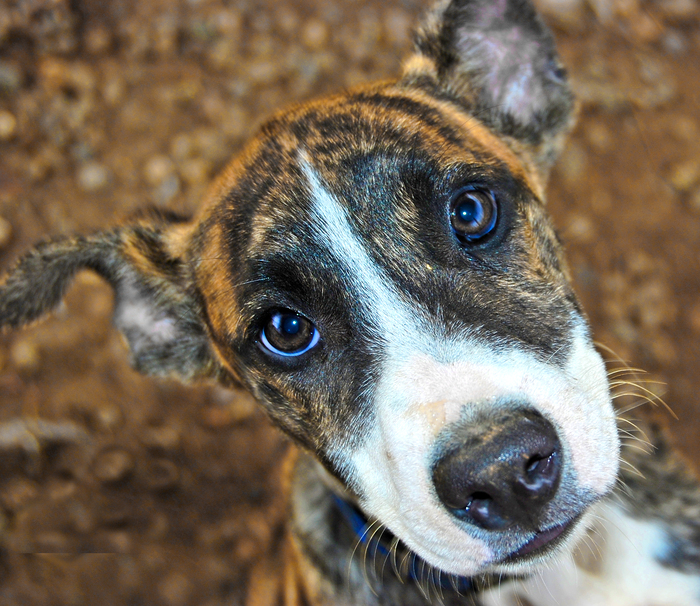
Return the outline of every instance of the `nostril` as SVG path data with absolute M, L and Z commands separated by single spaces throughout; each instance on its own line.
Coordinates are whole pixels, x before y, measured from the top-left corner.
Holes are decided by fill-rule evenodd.
M 476 491 L 468 496 L 458 495 L 459 494 L 447 495 L 444 499 L 444 504 L 449 508 L 458 511 L 471 511 L 481 506 L 481 502 L 487 502 L 492 500 L 489 494 L 481 491 Z
M 545 456 L 536 455 L 528 459 L 525 468 L 525 472 L 519 480 L 520 485 L 535 496 L 550 492 L 555 486 L 558 481 L 560 473 L 560 463 L 558 450 L 554 450 Z
M 537 455 L 531 457 L 527 460 L 526 467 L 526 473 L 529 475 L 533 475 L 537 473 L 538 469 L 542 470 L 541 469 L 543 465 L 543 461 L 546 463 L 552 453 L 544 457 Z
M 503 516 L 498 505 L 489 494 L 482 492 L 477 492 L 472 495 L 473 497 L 469 506 L 466 511 L 470 519 L 477 524 L 482 527 L 489 530 L 499 530 L 504 528 L 510 524 L 510 521 Z
M 465 502 L 460 504 L 454 503 L 446 504 L 451 510 L 455 516 L 463 520 L 469 521 L 489 530 L 499 530 L 504 528 L 510 524 L 510 521 L 503 516 L 498 504 L 488 493 L 481 491 L 476 491 L 468 497 Z

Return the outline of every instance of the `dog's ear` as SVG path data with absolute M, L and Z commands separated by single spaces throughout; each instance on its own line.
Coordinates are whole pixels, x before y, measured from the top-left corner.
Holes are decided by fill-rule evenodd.
M 405 65 L 404 81 L 418 85 L 422 82 L 438 86 L 439 90 L 465 106 L 472 114 L 501 135 L 512 138 L 525 147 L 546 175 L 559 150 L 564 136 L 573 122 L 574 99 L 568 84 L 566 72 L 560 62 L 551 33 L 539 18 L 530 0 L 442 0 L 427 16 L 415 36 L 415 53 Z
M 22 257 L 0 285 L 0 327 L 18 327 L 38 319 L 59 304 L 72 278 L 80 269 L 94 270 L 111 284 L 115 292 L 114 324 L 125 336 L 130 348 L 132 363 L 136 369 L 147 374 L 174 375 L 186 380 L 208 377 L 224 378 L 220 367 L 211 351 L 199 299 L 185 257 L 188 225 L 181 217 L 149 211 L 136 218 L 127 225 L 93 235 L 56 239 L 42 243 Z

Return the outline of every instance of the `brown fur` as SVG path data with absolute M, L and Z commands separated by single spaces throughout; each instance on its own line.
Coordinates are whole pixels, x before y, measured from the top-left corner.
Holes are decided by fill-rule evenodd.
M 112 285 L 116 293 L 115 323 L 129 341 L 134 367 L 148 374 L 177 376 L 186 381 L 206 379 L 248 387 L 275 422 L 302 447 L 287 462 L 293 531 L 280 541 L 279 554 L 254 572 L 249 606 L 324 604 L 420 604 L 437 598 L 397 566 L 398 577 L 383 582 L 381 595 L 374 595 L 357 567 L 344 566 L 348 546 L 358 539 L 340 523 L 332 505 L 332 490 L 357 496 L 351 472 L 343 468 L 336 451 L 351 451 L 364 441 L 374 411 L 362 397 L 375 369 L 362 322 L 351 322 L 360 293 L 353 292 L 327 251 L 315 251 L 315 230 L 309 223 L 311 191 L 306 166 L 351 215 L 352 228 L 367 242 L 376 262 L 398 291 L 444 322 L 444 330 L 457 332 L 472 323 L 497 347 L 505 338 L 555 364 L 564 359 L 570 340 L 570 317 L 580 312 L 558 238 L 544 210 L 547 174 L 573 121 L 574 103 L 550 35 L 526 0 L 442 0 L 416 35 L 416 50 L 398 80 L 373 84 L 287 110 L 273 117 L 238 158 L 234 159 L 212 186 L 197 216 L 191 219 L 150 211 L 129 219 L 123 225 L 89 236 L 48 241 L 23 256 L 0 285 L 0 326 L 14 328 L 34 321 L 57 306 L 76 271 L 93 269 Z M 333 330 L 306 376 L 295 367 L 260 362 L 260 321 L 272 306 L 305 310 L 301 293 L 316 301 L 315 311 Z M 425 219 L 434 198 L 442 209 L 465 182 L 500 184 L 507 230 L 501 249 L 487 240 L 459 249 L 440 227 L 443 214 L 431 224 Z M 678 568 L 698 566 L 697 525 L 685 525 L 676 534 L 693 536 L 677 542 Z M 697 501 L 697 489 L 674 460 L 660 455 L 661 475 L 683 485 L 678 498 Z M 627 482 L 645 504 L 653 499 L 654 487 L 628 478 Z M 505 45 L 505 65 L 494 63 L 490 43 Z M 439 598 L 447 604 L 465 603 L 463 596 L 453 593 Z M 671 516 L 683 505 L 674 499 L 668 506 Z M 483 578 L 473 593 L 490 585 L 491 579 Z M 519 35 L 503 42 L 503 30 Z M 522 88 L 522 95 L 514 103 L 511 92 Z

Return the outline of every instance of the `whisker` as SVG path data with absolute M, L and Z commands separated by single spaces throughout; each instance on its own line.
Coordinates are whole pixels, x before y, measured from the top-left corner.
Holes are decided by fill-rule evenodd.
M 369 578 L 369 574 L 367 568 L 367 555 L 375 535 L 382 526 L 378 520 L 374 520 L 370 525 L 363 533 L 362 537 L 364 544 L 362 567 L 363 576 L 367 584 L 374 595 L 379 596 Z M 368 539 L 366 539 L 372 528 L 373 530 Z
M 348 586 L 348 590 L 350 590 L 350 583 L 352 568 L 352 562 L 359 547 L 365 542 L 365 538 L 375 524 L 379 524 L 376 520 L 363 530 L 361 535 L 357 537 L 348 562 L 347 575 L 346 575 Z M 366 569 L 366 551 L 367 547 L 365 543 L 364 557 L 361 569 L 364 577 L 371 590 L 375 592 L 369 580 Z
M 411 569 L 413 573 L 414 580 L 424 598 L 430 602 L 429 596 L 426 591 L 426 587 L 424 585 L 424 580 L 421 574 L 421 577 L 417 577 L 416 570 L 416 554 L 412 553 Z
M 624 442 L 623 445 L 626 450 L 626 451 L 631 449 L 636 450 L 644 454 L 650 454 L 650 450 L 647 448 L 636 443 L 634 443 Z
M 546 361 L 545 359 L 545 364 L 550 362 L 565 346 L 567 344 L 563 344 L 552 353 Z
M 582 536 L 582 541 L 590 551 L 592 556 L 598 560 L 603 560 L 603 553 L 601 548 L 594 539 L 590 535 L 586 534 Z M 595 529 L 598 535 L 602 538 L 604 538 L 600 532 Z
M 385 526 L 383 524 L 379 524 L 376 530 L 374 531 L 369 539 L 366 550 L 372 548 L 372 556 L 371 567 L 372 575 L 375 581 L 378 579 L 377 574 L 377 558 L 378 546 L 380 542 L 382 536 L 385 530 Z M 375 537 L 379 532 L 379 538 L 375 539 Z M 373 545 L 374 540 L 377 542 Z
M 619 491 L 625 494 L 628 498 L 632 499 L 634 496 L 626 481 L 619 476 L 616 481 L 617 486 Z
M 618 428 L 618 434 L 624 434 L 626 438 L 642 444 L 650 448 L 650 449 L 654 449 L 654 445 L 645 437 L 641 437 L 629 430 Z
M 621 364 L 626 368 L 631 368 L 627 362 L 622 358 L 613 350 L 609 347 L 601 342 L 597 341 L 593 341 L 594 346 L 605 351 L 614 357 L 617 362 Z
M 600 516 L 593 515 L 597 518 L 606 523 L 608 523 L 615 527 L 620 533 L 629 543 L 641 557 L 642 554 L 638 547 L 627 534 L 627 533 L 622 530 L 616 523 L 608 518 L 605 519 Z
M 392 542 L 389 547 L 384 557 L 381 568 L 380 569 L 380 573 L 379 578 L 383 581 L 387 562 L 391 555 L 391 551 L 394 540 L 398 541 L 397 537 L 392 537 Z M 383 535 L 387 528 L 385 525 L 378 540 L 380 543 Z
M 644 479 L 646 479 L 646 478 L 642 472 L 636 467 L 628 461 L 621 457 L 620 458 L 620 464 L 622 465 L 626 465 L 629 470 L 636 475 Z
M 624 391 L 626 392 L 611 393 L 611 399 L 614 400 L 627 396 L 640 398 L 644 398 L 646 402 L 654 404 L 654 402 L 649 397 L 634 391 Z
M 618 412 L 621 415 L 626 414 L 646 404 L 653 404 L 648 398 L 644 398 L 639 401 L 624 408 L 619 409 Z M 619 420 L 624 420 L 623 418 Z M 628 394 L 631 395 L 633 394 Z
M 629 419 L 621 417 L 617 417 L 618 422 L 624 422 L 629 424 L 630 425 L 642 435 L 647 439 L 651 439 L 649 437 L 643 429 L 639 427 L 636 423 Z
M 431 566 L 433 573 L 437 573 L 437 579 L 434 578 L 434 583 L 436 590 L 436 594 L 438 596 L 440 603 L 444 603 L 444 590 L 442 582 L 442 573 L 441 569 Z
M 348 593 L 351 589 L 350 585 L 352 576 L 352 563 L 356 552 L 362 542 L 361 538 L 357 537 L 355 540 L 355 544 L 351 551 L 347 566 L 346 579 Z
M 652 403 L 657 402 L 664 406 L 666 409 L 674 418 L 674 419 L 679 420 L 679 418 L 669 405 L 663 400 L 663 398 L 647 388 L 637 383 L 625 381 L 623 384 L 633 386 L 641 390 L 651 398 L 650 402 Z
M 608 370 L 607 373 L 608 377 L 615 376 L 619 374 L 648 374 L 646 370 L 634 367 L 624 366 L 624 367 Z
M 401 572 L 400 574 L 404 577 L 408 577 L 408 565 L 407 561 L 410 556 L 412 555 L 412 551 L 409 549 L 406 553 L 402 559 L 400 567 Z
M 547 584 L 545 579 L 544 576 L 544 571 L 540 569 L 540 577 L 542 581 L 543 586 L 554 602 L 554 603 L 559 604 L 559 602 L 555 597 L 551 590 Z M 551 565 L 547 565 L 547 568 L 551 570 Z
M 610 382 L 610 385 L 614 387 L 624 384 L 634 385 L 645 384 L 653 384 L 667 386 L 669 385 L 666 382 L 652 379 L 638 379 L 634 381 L 629 381 L 618 378 Z
M 394 573 L 397 578 L 404 584 L 404 579 L 400 573 L 398 564 L 397 563 L 397 559 L 399 539 L 395 536 L 390 546 L 390 550 L 392 567 Z

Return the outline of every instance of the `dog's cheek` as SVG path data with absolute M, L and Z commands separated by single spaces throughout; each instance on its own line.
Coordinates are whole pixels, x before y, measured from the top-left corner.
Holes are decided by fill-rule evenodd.
M 249 368 L 245 378 L 247 385 L 255 397 L 262 405 L 269 419 L 297 443 L 306 449 L 314 452 L 318 450 L 319 443 L 328 432 L 326 419 L 315 413 L 308 404 L 313 399 L 302 397 L 294 386 L 258 370 L 256 371 Z
M 468 576 L 480 573 L 494 557 L 492 551 L 485 542 L 460 529 L 436 500 L 423 454 L 428 449 L 431 437 L 429 431 L 423 432 L 410 417 L 379 413 L 378 423 L 369 442 L 378 444 L 380 448 L 367 446 L 353 453 L 353 466 L 361 483 L 361 502 L 363 509 L 381 522 L 408 547 L 430 564 L 444 571 Z M 409 436 L 411 440 L 395 440 L 400 435 Z
M 612 488 L 619 469 L 620 443 L 617 431 L 616 417 L 609 392 L 606 370 L 603 361 L 590 342 L 583 327 L 581 325 L 574 333 L 573 344 L 565 372 L 576 379 L 576 386 L 586 397 L 589 402 L 597 403 L 596 410 L 591 411 L 592 415 L 590 424 L 586 429 L 587 437 L 581 430 L 569 432 L 567 438 L 571 446 L 573 462 L 581 485 L 599 494 L 604 494 Z M 580 411 L 572 410 L 569 415 L 580 419 Z M 592 456 L 591 447 L 598 453 L 604 453 L 603 457 Z M 594 442 L 591 446 L 591 435 Z

